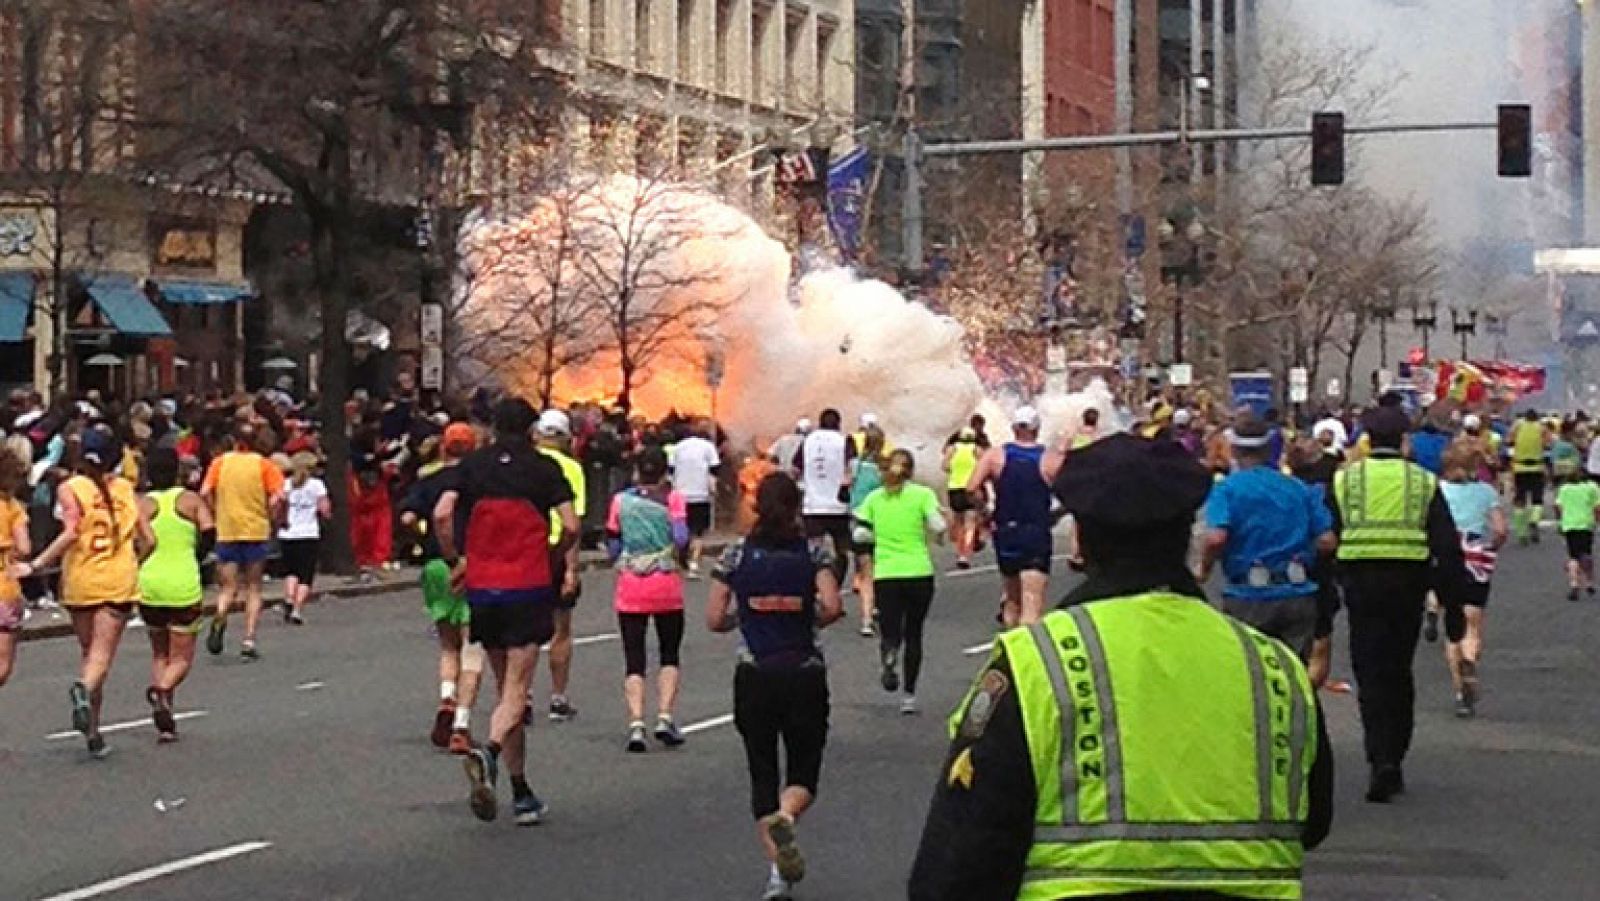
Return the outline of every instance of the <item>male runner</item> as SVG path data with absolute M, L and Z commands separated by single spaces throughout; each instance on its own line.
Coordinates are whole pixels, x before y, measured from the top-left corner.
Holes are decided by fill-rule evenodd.
M 850 463 L 855 457 L 853 445 L 841 431 L 841 415 L 836 409 L 826 409 L 819 416 L 817 429 L 806 436 L 792 463 L 801 474 L 803 490 L 803 515 L 807 537 L 814 540 L 825 536 L 831 540 L 834 554 L 835 579 L 842 585 L 848 569 L 852 544 L 852 520 L 849 503 Z
M 551 567 L 551 584 L 560 589 L 555 616 L 555 634 L 549 643 L 548 660 L 552 681 L 549 719 L 555 722 L 565 722 L 577 716 L 577 710 L 567 698 L 573 652 L 572 616 L 581 594 L 581 580 L 577 577 L 579 538 L 563 543 L 563 530 L 558 519 L 550 523 Z M 558 465 L 573 495 L 574 512 L 581 523 L 586 511 L 587 482 L 581 464 L 570 455 L 572 442 L 570 418 L 563 411 L 547 410 L 541 416 L 538 424 L 539 450 Z M 567 572 L 574 574 L 568 591 Z
M 540 823 L 548 808 L 532 791 L 526 780 L 524 712 L 540 646 L 554 638 L 558 593 L 576 591 L 577 568 L 568 569 L 563 587 L 552 585 L 550 534 L 551 517 L 560 518 L 563 537 L 554 552 L 561 554 L 580 536 L 571 489 L 556 463 L 533 447 L 530 435 L 537 414 L 525 400 L 514 398 L 501 401 L 493 412 L 495 443 L 468 456 L 459 467 L 458 484 L 443 494 L 433 514 L 442 558 L 453 567 L 456 586 L 465 590 L 470 608 L 473 637 L 484 647 L 499 686 L 488 741 L 469 752 L 464 763 L 471 785 L 471 809 L 480 820 L 491 821 L 497 814 L 496 782 L 502 755 L 510 773 L 515 821 L 519 826 Z M 455 539 L 457 517 L 466 522 L 464 548 L 458 548 Z
M 207 638 L 207 651 L 214 656 L 222 653 L 228 613 L 242 591 L 245 604 L 245 635 L 241 645 L 241 656 L 247 660 L 257 659 L 256 634 L 262 608 L 262 585 L 265 563 L 270 553 L 274 524 L 281 515 L 285 494 L 284 477 L 280 469 L 256 451 L 257 435 L 254 424 L 244 420 L 234 426 L 234 449 L 213 460 L 202 483 L 202 496 L 215 513 L 217 542 L 215 552 L 219 565 L 220 591 Z
M 969 495 L 979 497 L 992 484 L 994 494 L 993 541 L 1004 588 L 1002 618 L 1006 628 L 1036 623 L 1043 615 L 1053 552 L 1051 484 L 1059 471 L 1063 454 L 1047 451 L 1039 442 L 1040 416 L 1032 406 L 1022 406 L 1012 416 L 1014 441 L 984 453 L 966 488 Z
M 696 580 L 700 578 L 700 560 L 703 552 L 704 538 L 712 526 L 716 479 L 721 467 L 721 458 L 713 441 L 716 427 L 707 419 L 695 423 L 691 434 L 678 444 L 671 465 L 673 486 L 683 497 L 686 503 L 690 539 L 688 569 L 689 579 Z

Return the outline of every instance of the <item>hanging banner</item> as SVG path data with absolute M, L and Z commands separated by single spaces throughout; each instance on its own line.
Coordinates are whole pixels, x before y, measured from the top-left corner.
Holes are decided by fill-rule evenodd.
M 865 147 L 858 147 L 832 165 L 828 173 L 828 222 L 842 259 L 848 262 L 856 259 L 860 250 L 862 212 L 869 175 L 869 157 Z

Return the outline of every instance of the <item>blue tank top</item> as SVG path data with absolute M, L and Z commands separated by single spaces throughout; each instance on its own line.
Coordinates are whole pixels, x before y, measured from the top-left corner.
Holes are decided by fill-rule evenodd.
M 736 598 L 739 627 L 743 643 L 741 658 L 763 669 L 793 669 L 808 664 L 822 664 L 823 656 L 815 637 L 816 613 L 816 569 L 808 542 L 800 540 L 783 546 L 769 547 L 745 544 L 738 568 L 730 575 L 729 584 Z
M 1051 540 L 1051 493 L 1039 470 L 1045 449 L 1041 446 L 1023 447 L 1008 443 L 1004 448 L 1005 462 L 996 484 L 995 521 L 995 542 L 997 552 L 1004 556 L 1011 552 L 1037 552 L 1042 548 L 1047 554 Z

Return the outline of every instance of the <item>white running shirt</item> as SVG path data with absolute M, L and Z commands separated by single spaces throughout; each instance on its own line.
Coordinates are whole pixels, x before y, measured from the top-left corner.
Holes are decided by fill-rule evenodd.
M 675 488 L 684 498 L 687 503 L 708 503 L 712 496 L 712 481 L 711 470 L 720 465 L 720 459 L 714 444 L 698 436 L 691 436 L 677 444 L 673 457 L 673 483 Z
M 320 538 L 320 520 L 317 509 L 319 501 L 329 494 L 322 479 L 311 477 L 303 485 L 296 487 L 291 481 L 285 487 L 287 511 L 287 522 L 279 531 L 279 539 L 284 540 L 310 540 Z
M 841 516 L 850 513 L 848 501 L 840 501 L 840 492 L 845 483 L 847 469 L 846 436 L 837 431 L 819 429 L 807 436 L 801 450 L 804 491 L 803 514 L 813 516 Z

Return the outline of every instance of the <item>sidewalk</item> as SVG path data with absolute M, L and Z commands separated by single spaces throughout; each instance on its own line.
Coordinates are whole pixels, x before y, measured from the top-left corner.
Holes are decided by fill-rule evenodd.
M 415 589 L 419 584 L 416 568 L 407 567 L 397 572 L 379 573 L 374 581 L 362 582 L 351 578 L 320 574 L 316 591 L 317 599 L 373 597 Z M 48 611 L 30 611 L 18 638 L 23 642 L 68 636 L 72 634 L 69 616 L 63 609 Z M 580 551 L 580 569 L 585 572 L 611 568 L 604 550 Z M 263 601 L 267 609 L 277 608 L 283 604 L 283 581 L 272 578 L 263 588 Z M 705 541 L 704 559 L 714 560 L 732 539 L 730 535 L 708 535 Z M 214 612 L 217 589 L 212 586 L 207 588 L 204 604 L 207 616 Z

